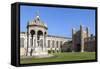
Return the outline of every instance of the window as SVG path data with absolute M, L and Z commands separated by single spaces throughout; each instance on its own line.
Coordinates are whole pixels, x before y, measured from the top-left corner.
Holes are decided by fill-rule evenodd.
M 20 38 L 20 46 L 23 47 L 24 47 L 24 38 Z
M 60 41 L 60 46 L 62 46 L 62 41 Z
M 54 48 L 54 39 L 52 42 L 52 48 Z
M 56 41 L 57 49 L 58 47 L 58 41 Z
M 48 40 L 48 48 L 50 48 L 50 40 Z

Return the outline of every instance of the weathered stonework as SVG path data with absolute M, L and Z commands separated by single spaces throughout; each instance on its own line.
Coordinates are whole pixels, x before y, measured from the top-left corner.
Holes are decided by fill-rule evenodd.
M 23 55 L 28 56 L 46 55 L 49 53 L 53 53 L 66 52 L 88 52 L 95 51 L 95 36 L 91 35 L 90 37 L 89 34 L 88 27 L 86 27 L 86 30 L 84 30 L 82 25 L 80 26 L 80 30 L 76 31 L 74 27 L 72 30 L 72 39 L 70 38 L 58 36 L 50 35 L 48 33 L 48 28 L 46 24 L 42 21 L 41 20 L 39 16 L 37 15 L 35 19 L 31 21 L 28 22 L 27 28 L 27 32 L 20 32 L 20 55 L 23 56 Z
M 90 36 L 89 34 L 88 27 L 86 27 L 86 30 L 84 30 L 82 24 L 80 27 L 80 30 L 76 31 L 75 29 L 72 29 L 72 45 L 73 49 L 71 49 L 75 52 L 85 52 L 83 51 L 88 52 L 95 51 L 95 36 Z

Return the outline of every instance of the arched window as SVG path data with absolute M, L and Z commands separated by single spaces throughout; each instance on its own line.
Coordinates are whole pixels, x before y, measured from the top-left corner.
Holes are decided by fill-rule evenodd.
M 60 41 L 60 47 L 62 47 L 62 41 Z
M 44 34 L 43 33 L 40 29 L 37 33 L 37 38 L 39 41 L 40 36 Z
M 50 48 L 50 40 L 48 40 L 48 48 Z
M 57 49 L 58 47 L 58 41 L 56 41 Z
M 52 42 L 52 48 L 54 48 L 54 39 Z
M 38 36 L 43 35 L 43 32 L 40 30 L 37 32 Z
M 36 33 L 34 32 L 36 31 L 32 30 L 30 32 L 32 36 Z
M 45 35 L 47 35 L 47 32 L 44 32 Z
M 24 38 L 20 38 L 20 46 L 23 47 L 24 47 Z
M 31 35 L 31 40 L 30 43 L 32 47 L 33 45 L 33 36 L 35 33 L 35 31 L 33 30 L 30 31 Z

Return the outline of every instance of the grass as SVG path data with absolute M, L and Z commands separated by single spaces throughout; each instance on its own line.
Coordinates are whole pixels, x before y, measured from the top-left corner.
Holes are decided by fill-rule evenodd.
M 54 53 L 55 57 L 49 58 L 33 58 L 35 57 L 31 58 L 21 58 L 20 61 L 21 64 L 36 63 L 40 63 L 49 62 L 57 62 L 68 61 L 72 61 L 85 60 L 94 60 L 95 58 L 95 52 L 82 52 L 84 53 L 79 52 L 71 53 L 73 52 L 65 53 L 67 52 L 63 53 Z

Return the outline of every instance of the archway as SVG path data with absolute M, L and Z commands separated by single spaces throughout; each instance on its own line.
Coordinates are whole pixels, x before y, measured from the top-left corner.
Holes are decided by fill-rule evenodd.
M 37 42 L 39 47 L 40 45 L 43 46 L 43 40 L 41 39 L 40 41 L 40 36 L 43 36 L 43 33 L 40 29 L 37 33 L 37 39 L 38 41 Z
M 32 30 L 30 31 L 31 35 L 34 35 L 36 33 L 34 32 L 36 31 Z
M 43 36 L 43 33 L 40 29 L 37 33 L 37 35 L 38 41 L 40 38 L 40 36 Z
M 44 32 L 44 35 L 47 35 L 47 32 Z
M 33 46 L 33 35 L 35 35 L 35 31 L 33 30 L 30 31 L 31 37 L 31 46 Z M 32 56 L 33 49 L 31 49 L 30 54 Z
M 76 44 L 76 49 L 77 47 L 76 52 L 80 52 L 81 50 L 81 44 Z
M 31 39 L 32 37 L 31 42 L 31 46 L 33 46 L 33 35 L 35 35 L 35 31 L 33 30 L 30 31 L 31 35 Z

